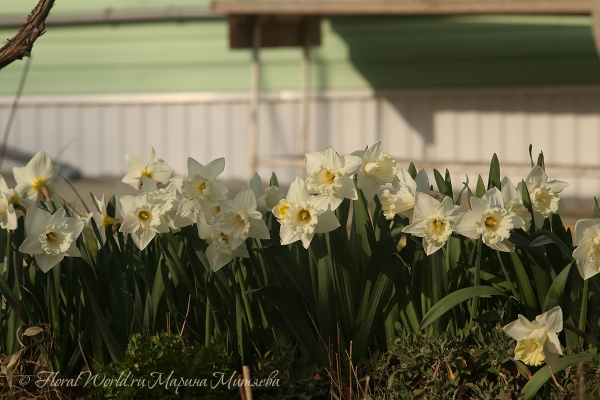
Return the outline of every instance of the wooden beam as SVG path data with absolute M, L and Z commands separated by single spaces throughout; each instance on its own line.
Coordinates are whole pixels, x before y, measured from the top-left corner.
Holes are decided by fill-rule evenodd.
M 395 15 L 444 15 L 467 14 L 568 14 L 583 15 L 591 13 L 593 0 L 423 0 L 419 1 L 411 0 L 331 0 L 327 1 L 319 0 L 214 0 L 211 6 L 214 12 L 230 15 Z
M 317 46 L 321 44 L 320 16 L 274 15 L 262 16 L 250 15 L 228 15 L 230 49 L 252 48 L 252 32 L 254 21 L 259 20 L 261 28 L 260 31 L 260 48 L 275 47 L 303 47 L 308 44 L 308 46 Z

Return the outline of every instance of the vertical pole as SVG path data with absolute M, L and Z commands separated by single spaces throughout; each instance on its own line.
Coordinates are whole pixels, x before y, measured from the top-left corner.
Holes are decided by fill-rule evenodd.
M 308 152 L 309 142 L 309 106 L 310 108 L 309 100 L 310 78 L 310 57 L 309 18 L 305 18 L 304 25 L 304 31 L 302 61 L 302 87 L 301 110 L 301 128 L 300 132 L 302 140 L 302 156 Z M 306 172 L 303 168 L 303 176 L 306 177 Z
M 258 125 L 259 103 L 260 81 L 260 61 L 259 57 L 260 41 L 260 25 L 259 16 L 256 16 L 253 21 L 252 42 L 251 82 L 250 116 L 250 168 L 250 177 L 253 175 L 257 168 L 258 164 Z

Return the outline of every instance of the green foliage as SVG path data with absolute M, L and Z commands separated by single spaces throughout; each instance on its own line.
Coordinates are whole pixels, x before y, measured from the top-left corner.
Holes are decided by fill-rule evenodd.
M 407 400 L 412 399 L 514 399 L 535 377 L 535 367 L 528 367 L 518 361 L 513 361 L 515 342 L 503 332 L 500 325 L 479 324 L 470 329 L 460 330 L 452 337 L 444 333 L 435 338 L 428 338 L 422 335 L 414 334 L 398 323 L 398 336 L 393 342 L 388 352 L 373 360 L 370 366 L 374 382 L 371 399 Z M 586 353 L 581 355 L 586 361 L 554 373 L 559 386 L 548 376 L 542 382 L 540 391 L 527 398 L 559 400 L 585 394 L 586 399 L 597 398 L 600 394 L 600 361 L 594 354 Z M 572 349 L 566 348 L 565 359 L 572 357 Z M 543 371 L 545 367 L 538 367 L 538 371 Z
M 102 367 L 95 371 L 96 379 L 88 385 L 94 396 L 106 399 L 166 399 L 185 398 L 220 399 L 232 397 L 237 390 L 237 386 L 230 388 L 226 385 L 218 384 L 221 375 L 213 375 L 223 373 L 227 380 L 232 375 L 237 376 L 236 372 L 229 369 L 229 359 L 223 343 L 213 343 L 206 347 L 195 343 L 187 346 L 179 336 L 162 333 L 145 338 L 140 334 L 133 335 L 126 350 L 123 361 Z

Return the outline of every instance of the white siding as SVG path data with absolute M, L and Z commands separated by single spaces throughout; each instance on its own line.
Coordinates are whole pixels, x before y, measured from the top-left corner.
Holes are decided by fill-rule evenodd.
M 540 150 L 544 151 L 551 179 L 562 179 L 572 184 L 564 193 L 568 197 L 600 196 L 600 87 L 562 87 L 536 88 L 522 88 L 372 91 L 338 91 L 313 94 L 310 111 L 310 149 L 321 150 L 329 144 L 344 154 L 381 140 L 385 150 L 393 154 L 404 167 L 413 160 L 419 168 L 450 168 L 455 186 L 459 187 L 467 172 L 474 184 L 478 174 L 487 175 L 487 165 L 493 153 L 497 153 L 504 171 L 516 181 L 524 178 L 529 168 L 528 146 L 532 142 L 535 158 Z M 54 157 L 79 169 L 87 176 L 120 175 L 125 173 L 123 154 L 130 153 L 145 155 L 150 144 L 180 174 L 185 174 L 187 156 L 206 163 L 217 157 L 225 157 L 227 163 L 223 178 L 246 180 L 251 175 L 248 133 L 248 93 L 200 93 L 190 94 L 67 96 L 23 96 L 8 142 L 10 147 L 33 154 L 42 149 Z M 259 157 L 296 156 L 296 166 L 288 167 L 261 165 L 258 172 L 266 179 L 274 169 L 284 183 L 302 172 L 301 153 L 299 94 L 294 92 L 263 94 L 260 112 Z M 0 127 L 4 128 L 13 98 L 0 97 Z

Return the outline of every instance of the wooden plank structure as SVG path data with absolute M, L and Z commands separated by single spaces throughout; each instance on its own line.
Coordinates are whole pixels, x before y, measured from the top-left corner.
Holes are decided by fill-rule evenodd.
M 250 144 L 251 174 L 255 171 L 259 164 L 297 165 L 302 160 L 258 157 L 258 125 L 260 81 L 260 64 L 259 51 L 261 47 L 298 46 L 303 48 L 302 67 L 302 108 L 301 117 L 302 155 L 308 151 L 309 101 L 309 74 L 310 46 L 320 45 L 320 17 L 330 15 L 446 15 L 469 14 L 548 14 L 593 15 L 593 32 L 598 53 L 600 54 L 600 0 L 397 0 L 214 0 L 211 6 L 213 12 L 227 15 L 229 24 L 230 48 L 253 48 L 252 52 Z

